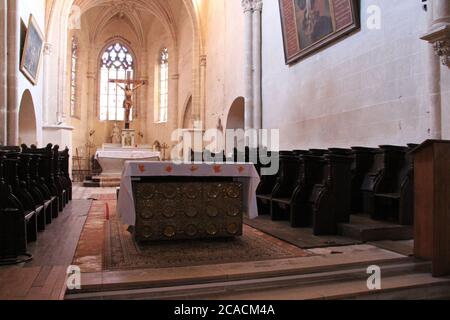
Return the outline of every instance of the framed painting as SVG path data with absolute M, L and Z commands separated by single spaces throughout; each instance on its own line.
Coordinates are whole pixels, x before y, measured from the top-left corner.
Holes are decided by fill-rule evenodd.
M 25 76 L 35 85 L 37 84 L 40 62 L 43 49 L 44 41 L 43 34 L 33 16 L 34 15 L 30 15 L 25 41 L 23 49 L 21 62 L 20 69 Z
M 291 64 L 310 55 L 334 42 L 338 39 L 360 28 L 359 0 L 279 0 L 286 64 Z

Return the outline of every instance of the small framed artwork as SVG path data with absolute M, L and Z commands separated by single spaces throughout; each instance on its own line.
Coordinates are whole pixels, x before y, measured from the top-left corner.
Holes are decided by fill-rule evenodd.
M 310 55 L 334 42 L 338 39 L 360 28 L 359 0 L 279 0 L 286 64 L 291 64 Z
M 37 84 L 39 69 L 44 42 L 44 36 L 37 23 L 33 16 L 34 15 L 30 15 L 25 41 L 23 49 L 21 62 L 20 69 L 23 74 L 35 85 Z

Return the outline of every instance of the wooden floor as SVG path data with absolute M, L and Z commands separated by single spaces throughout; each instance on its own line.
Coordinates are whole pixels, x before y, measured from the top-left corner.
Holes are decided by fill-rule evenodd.
M 39 233 L 38 242 L 29 244 L 28 252 L 33 255 L 33 260 L 28 263 L 14 266 L 0 267 L 0 300 L 16 299 L 25 300 L 29 299 L 34 300 L 55 300 L 64 298 L 66 283 L 66 270 L 71 264 L 81 232 L 87 217 L 88 212 L 92 202 L 91 200 L 87 200 L 90 195 L 91 190 L 80 190 L 77 186 L 74 190 L 74 199 L 43 233 Z

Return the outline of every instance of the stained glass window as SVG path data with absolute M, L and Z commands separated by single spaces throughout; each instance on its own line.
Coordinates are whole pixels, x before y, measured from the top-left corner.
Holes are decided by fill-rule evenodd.
M 123 103 L 125 99 L 124 91 L 116 83 L 110 83 L 110 80 L 124 80 L 128 79 L 132 80 L 134 77 L 134 62 L 133 57 L 129 49 L 121 43 L 115 43 L 106 49 L 101 58 L 100 81 L 100 121 L 125 121 L 125 110 L 123 107 Z M 131 110 L 130 115 L 130 120 L 131 120 L 133 112 Z M 125 86 L 123 83 L 121 86 Z
M 167 122 L 168 118 L 168 96 L 169 90 L 168 92 L 169 80 L 169 56 L 168 49 L 164 48 L 160 54 L 160 71 L 159 78 L 160 76 L 159 87 L 159 122 Z

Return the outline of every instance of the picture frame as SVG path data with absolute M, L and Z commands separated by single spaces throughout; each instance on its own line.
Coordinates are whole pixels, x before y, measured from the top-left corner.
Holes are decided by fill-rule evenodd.
M 286 65 L 290 65 L 299 61 L 332 44 L 343 37 L 360 29 L 361 24 L 360 17 L 360 0 L 279 0 L 279 6 L 281 19 L 283 39 Z
M 28 27 L 25 40 L 21 59 L 20 70 L 25 76 L 33 85 L 37 84 L 39 76 L 39 72 L 44 43 L 44 37 L 42 32 L 33 15 L 31 14 L 29 18 Z

